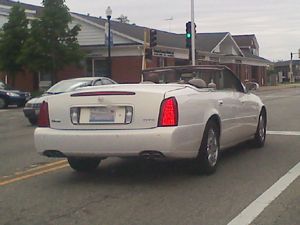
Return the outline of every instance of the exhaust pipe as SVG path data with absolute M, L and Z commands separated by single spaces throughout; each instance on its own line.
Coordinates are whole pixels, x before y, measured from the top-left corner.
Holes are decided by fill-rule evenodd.
M 157 151 L 144 151 L 140 153 L 140 157 L 144 158 L 145 159 L 158 159 L 165 158 L 165 157 L 161 152 Z
M 67 157 L 61 152 L 56 150 L 47 150 L 43 152 L 43 156 L 44 155 L 48 157 L 55 158 L 63 158 Z

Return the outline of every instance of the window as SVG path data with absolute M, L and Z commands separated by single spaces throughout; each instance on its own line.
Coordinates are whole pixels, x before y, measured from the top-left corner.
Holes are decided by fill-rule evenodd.
M 104 85 L 108 85 L 113 84 L 113 82 L 107 79 L 102 79 L 103 86 Z
M 88 60 L 87 58 L 86 64 L 87 76 L 93 76 L 91 77 L 100 76 L 108 76 L 108 67 L 107 60 L 103 59 L 93 59 L 89 58 Z

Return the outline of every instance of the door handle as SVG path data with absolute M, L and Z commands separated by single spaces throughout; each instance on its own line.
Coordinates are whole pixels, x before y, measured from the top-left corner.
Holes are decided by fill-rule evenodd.
M 223 100 L 218 100 L 219 105 L 223 105 Z

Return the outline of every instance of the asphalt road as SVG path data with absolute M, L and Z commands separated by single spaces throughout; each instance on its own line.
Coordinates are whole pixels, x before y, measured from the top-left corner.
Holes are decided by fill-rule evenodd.
M 79 174 L 72 171 L 64 160 L 55 160 L 46 158 L 36 154 L 33 143 L 33 135 L 34 129 L 24 117 L 21 109 L 12 108 L 0 111 L 0 225 L 101 225 L 115 224 L 142 225 L 171 224 L 224 225 L 230 223 L 236 218 L 263 194 L 267 192 L 278 180 L 287 174 L 300 160 L 300 88 L 288 89 L 262 92 L 258 93 L 264 101 L 268 109 L 268 128 L 270 132 L 264 149 L 254 149 L 246 143 L 242 145 L 231 149 L 222 154 L 217 173 L 211 176 L 197 175 L 191 173 L 189 161 L 182 160 L 169 162 L 113 159 L 104 160 L 100 167 L 96 172 L 89 174 Z M 250 223 L 254 225 L 300 225 L 300 180 L 298 176 L 276 199 L 266 204 L 264 210 Z

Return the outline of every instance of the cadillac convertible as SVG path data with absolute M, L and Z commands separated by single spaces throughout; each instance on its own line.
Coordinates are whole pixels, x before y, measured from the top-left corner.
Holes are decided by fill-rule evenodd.
M 163 158 L 188 158 L 194 165 L 195 171 L 210 174 L 215 171 L 221 151 L 250 139 L 253 147 L 263 147 L 266 138 L 267 113 L 266 108 L 258 96 L 251 92 L 259 87 L 253 82 L 244 85 L 231 70 L 224 66 L 190 66 L 168 67 L 144 70 L 142 76 L 142 82 L 138 84 L 121 84 L 84 88 L 73 92 L 47 97 L 40 107 L 39 127 L 35 131 L 34 136 L 36 149 L 39 153 L 48 157 L 64 157 L 68 159 L 69 164 L 74 170 L 84 172 L 95 170 L 101 161 L 109 157 L 138 157 L 150 159 Z

